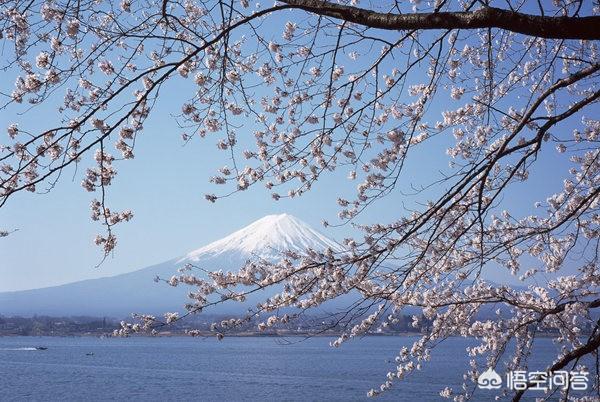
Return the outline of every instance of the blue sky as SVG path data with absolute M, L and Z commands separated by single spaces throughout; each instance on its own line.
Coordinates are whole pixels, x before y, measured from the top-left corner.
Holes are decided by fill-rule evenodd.
M 326 230 L 320 226 L 321 219 L 326 218 L 333 222 L 336 218 L 339 182 L 347 173 L 341 171 L 320 181 L 313 191 L 300 198 L 274 201 L 263 187 L 258 186 L 211 204 L 202 198 L 205 193 L 225 189 L 213 187 L 208 181 L 218 167 L 228 163 L 225 153 L 217 151 L 214 139 L 196 139 L 183 147 L 178 127 L 169 113 L 176 113 L 181 101 L 176 95 L 164 97 L 145 125 L 146 129 L 137 139 L 135 159 L 117 164 L 118 174 L 108 193 L 108 205 L 115 209 L 131 208 L 135 215 L 131 222 L 115 227 L 119 244 L 113 257 L 109 257 L 99 268 L 94 268 L 101 258 L 101 250 L 92 244 L 93 237 L 103 229 L 90 219 L 89 203 L 96 194 L 86 192 L 81 186 L 82 169 L 77 172 L 73 169 L 66 171 L 56 187 L 47 194 L 24 193 L 15 195 L 0 211 L 0 221 L 3 228 L 19 230 L 0 241 L 0 291 L 39 287 L 88 278 L 111 275 L 137 269 L 178 256 L 222 237 L 268 214 L 287 212 L 296 216 L 333 237 L 342 238 L 348 232 L 344 229 Z M 52 120 L 53 108 L 44 106 L 37 109 L 36 114 L 45 117 L 36 121 L 16 119 L 29 129 L 42 128 Z M 0 124 L 5 127 L 16 118 L 13 111 L 21 106 L 1 113 Z M 394 204 L 390 198 L 388 209 Z M 171 111 L 169 105 L 177 105 Z M 164 91 L 168 95 L 175 92 Z
M 178 256 L 222 237 L 268 214 L 287 212 L 296 216 L 338 241 L 356 232 L 349 226 L 324 229 L 320 223 L 323 218 L 336 223 L 338 209 L 336 201 L 340 190 L 349 195 L 353 193 L 356 183 L 345 180 L 347 171 L 343 170 L 323 177 L 310 192 L 299 198 L 274 201 L 263 187 L 258 186 L 211 204 L 203 199 L 203 193 L 215 191 L 207 179 L 227 160 L 210 139 L 196 140 L 183 147 L 177 127 L 166 106 L 159 105 L 147 123 L 144 133 L 137 138 L 136 159 L 120 163 L 118 174 L 108 193 L 109 205 L 117 209 L 132 208 L 135 214 L 134 219 L 115 228 L 119 243 L 113 257 L 109 257 L 99 268 L 95 268 L 101 257 L 100 249 L 92 244 L 93 237 L 101 228 L 89 219 L 89 203 L 94 196 L 80 187 L 81 171 L 68 170 L 54 190 L 46 194 L 20 193 L 0 210 L 1 227 L 19 230 L 0 242 L 0 291 L 40 287 L 131 271 Z M 448 159 L 439 148 L 434 152 L 423 152 L 412 160 L 404 176 L 406 184 L 423 182 L 434 166 L 447 164 Z M 363 223 L 393 221 L 401 214 L 403 197 L 397 192 L 380 201 L 358 218 Z M 541 174 L 541 183 L 520 187 L 511 203 L 531 206 L 535 198 L 530 192 L 537 187 L 547 189 L 549 184 L 564 171 L 549 163 L 540 163 L 536 172 Z M 165 105 L 177 99 L 169 97 L 163 100 Z M 9 118 L 3 112 L 1 121 L 4 125 Z
M 326 234 L 338 240 L 356 233 L 350 226 L 326 229 L 320 226 L 321 219 L 337 222 L 337 197 L 342 193 L 351 198 L 357 183 L 346 181 L 347 170 L 343 169 L 322 177 L 312 191 L 299 198 L 274 201 L 263 187 L 258 186 L 212 204 L 205 201 L 203 195 L 217 190 L 208 181 L 218 167 L 228 164 L 226 153 L 216 151 L 215 138 L 197 139 L 182 147 L 181 132 L 171 115 L 177 113 L 185 99 L 180 96 L 185 81 L 177 80 L 163 88 L 161 98 L 136 143 L 135 159 L 117 164 L 118 174 L 108 192 L 108 205 L 116 210 L 131 208 L 135 215 L 131 222 L 117 226 L 118 244 L 115 254 L 98 267 L 94 267 L 101 259 L 101 250 L 91 243 L 96 233 L 102 233 L 102 227 L 90 220 L 89 202 L 97 195 L 86 192 L 80 185 L 84 169 L 65 171 L 58 185 L 48 194 L 21 193 L 15 196 L 0 211 L 0 228 L 19 230 L 0 241 L 0 291 L 34 288 L 127 272 L 179 256 L 224 236 L 268 214 L 287 212 L 294 215 Z M 507 204 L 521 212 L 529 210 L 535 200 L 542 199 L 559 189 L 567 168 L 565 163 L 556 163 L 554 149 L 543 150 L 530 182 L 515 187 Z M 433 142 L 438 146 L 418 151 L 410 160 L 403 177 L 403 186 L 426 183 L 438 169 L 444 169 L 449 160 L 444 151 L 454 140 L 449 133 Z M 0 136 L 6 136 L 4 128 L 14 121 L 31 131 L 48 127 L 56 118 L 56 104 L 45 104 L 20 117 L 27 105 L 17 105 L 0 112 Z M 378 202 L 358 218 L 361 223 L 388 222 L 399 218 L 403 212 L 401 204 L 407 199 L 397 192 Z M 0 83 L 4 91 L 12 86 L 15 75 L 3 74 Z M 252 129 L 238 131 L 242 142 L 252 138 Z M 439 115 L 440 110 L 431 109 L 431 116 Z

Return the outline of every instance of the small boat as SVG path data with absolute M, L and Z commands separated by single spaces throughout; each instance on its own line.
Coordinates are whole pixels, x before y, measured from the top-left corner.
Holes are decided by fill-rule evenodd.
M 93 352 L 90 352 L 86 353 L 86 356 L 92 356 L 95 354 Z
M 34 348 L 37 350 L 45 350 L 49 349 L 47 347 L 39 346 Z

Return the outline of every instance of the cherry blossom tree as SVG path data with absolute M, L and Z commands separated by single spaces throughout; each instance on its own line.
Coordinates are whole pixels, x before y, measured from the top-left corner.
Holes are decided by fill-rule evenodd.
M 116 247 L 115 224 L 132 219 L 132 211 L 111 211 L 104 198 L 117 172 L 135 153 L 135 143 L 167 82 L 182 81 L 193 91 L 176 118 L 184 143 L 200 137 L 215 143 L 229 165 L 218 168 L 211 182 L 226 189 L 205 195 L 210 203 L 257 185 L 266 187 L 274 199 L 303 196 L 323 176 L 342 170 L 357 191 L 352 199 L 338 198 L 340 222 L 355 222 L 362 212 L 406 182 L 406 165 L 418 153 L 431 152 L 449 162 L 448 171 L 431 170 L 431 182 L 414 190 L 422 199 L 415 207 L 398 207 L 395 221 L 358 225 L 365 236 L 345 240 L 346 252 L 307 250 L 304 254 L 288 253 L 278 261 L 252 261 L 237 271 L 196 274 L 192 267 L 169 280 L 170 285 L 191 285 L 188 314 L 196 314 L 218 303 L 244 301 L 248 294 L 267 288 L 275 293 L 248 315 L 213 324 L 218 338 L 250 317 L 269 316 L 258 329 L 276 326 L 294 319 L 307 310 L 352 292 L 361 299 L 336 317 L 336 324 L 346 329 L 333 346 L 394 322 L 406 307 L 418 307 L 431 323 L 412 347 L 399 351 L 396 368 L 370 396 L 386 390 L 430 359 L 431 350 L 445 338 L 457 335 L 475 337 L 479 343 L 468 350 L 472 366 L 465 368 L 463 389 L 441 389 L 441 395 L 463 401 L 472 395 L 478 375 L 489 367 L 504 371 L 526 368 L 536 334 L 549 332 L 561 349 L 546 369 L 556 371 L 580 366 L 585 358 L 598 359 L 600 290 L 598 259 L 600 170 L 598 138 L 600 6 L 584 0 L 529 1 L 515 0 L 357 1 L 281 0 L 272 5 L 250 4 L 248 0 L 123 0 L 119 3 L 100 0 L 12 0 L 0 2 L 3 71 L 18 74 L 13 88 L 2 88 L 2 107 L 29 102 L 31 111 L 61 94 L 60 124 L 32 133 L 24 119 L 8 126 L 8 142 L 0 147 L 0 207 L 16 193 L 51 188 L 68 166 L 79 166 L 83 189 L 96 194 L 91 204 L 92 218 L 106 229 L 95 241 L 107 256 Z M 535 207 L 516 210 L 506 207 L 515 188 L 536 174 L 542 156 L 566 166 L 562 188 L 538 196 Z M 524 286 L 501 285 L 486 280 L 488 270 L 505 270 Z M 120 334 L 156 327 L 162 321 L 143 315 L 139 324 L 124 324 Z M 528 391 L 503 390 L 517 401 Z M 588 368 L 598 391 L 598 365 Z M 254 138 L 251 145 L 240 135 L 250 127 Z M 496 318 L 482 318 L 481 311 L 497 309 Z M 184 318 L 168 312 L 163 324 Z

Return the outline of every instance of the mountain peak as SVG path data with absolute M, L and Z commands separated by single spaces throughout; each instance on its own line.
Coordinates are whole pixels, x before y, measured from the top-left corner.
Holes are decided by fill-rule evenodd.
M 330 248 L 335 251 L 340 251 L 344 250 L 339 244 L 313 229 L 308 224 L 289 214 L 284 213 L 275 215 L 268 215 L 225 237 L 187 254 L 181 261 L 197 261 L 205 257 L 233 253 L 240 254 L 247 258 L 254 257 L 268 258 L 279 257 L 283 251 L 290 250 L 302 252 L 309 248 L 316 250 L 323 250 Z
M 281 252 L 287 250 L 304 251 L 308 248 L 321 251 L 329 247 L 335 251 L 344 252 L 339 244 L 316 231 L 299 219 L 288 214 L 266 216 L 224 238 L 192 252 L 181 258 L 174 259 L 135 271 L 115 276 L 72 283 L 54 287 L 17 292 L 0 293 L 0 315 L 30 315 L 39 314 L 59 316 L 77 315 L 122 317 L 134 312 L 143 312 L 154 314 L 170 311 L 179 311 L 189 291 L 188 287 L 157 286 L 153 280 L 156 276 L 167 279 L 176 274 L 182 263 L 195 263 L 209 270 L 225 269 L 230 270 L 239 269 L 249 259 L 258 257 L 274 260 L 281 256 Z M 260 301 L 261 295 L 249 296 L 248 305 L 227 304 L 212 310 L 215 314 L 235 314 Z

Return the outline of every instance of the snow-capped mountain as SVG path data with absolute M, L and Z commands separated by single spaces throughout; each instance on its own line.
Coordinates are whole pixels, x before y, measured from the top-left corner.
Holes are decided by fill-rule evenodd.
M 82 315 L 122 317 L 133 312 L 148 313 L 159 313 L 169 311 L 181 311 L 190 288 L 185 286 L 174 288 L 162 283 L 154 283 L 154 277 L 169 278 L 177 273 L 177 269 L 189 262 L 208 270 L 226 270 L 239 268 L 248 260 L 256 258 L 277 259 L 284 250 L 302 251 L 309 248 L 320 251 L 330 248 L 337 252 L 344 251 L 339 244 L 318 232 L 299 219 L 287 214 L 266 216 L 224 238 L 169 261 L 132 272 L 111 277 L 88 280 L 52 287 L 24 291 L 0 293 L 0 315 Z M 233 304 L 226 304 L 214 313 L 232 312 L 240 306 Z
M 335 251 L 342 251 L 341 245 L 321 234 L 299 219 L 288 214 L 266 216 L 220 240 L 216 241 L 189 253 L 178 262 L 196 262 L 206 258 L 227 255 L 234 255 L 246 258 L 256 257 L 270 259 L 279 257 L 282 251 L 289 250 L 301 252 L 308 249 L 319 250 L 330 248 Z

